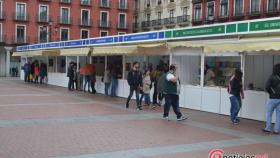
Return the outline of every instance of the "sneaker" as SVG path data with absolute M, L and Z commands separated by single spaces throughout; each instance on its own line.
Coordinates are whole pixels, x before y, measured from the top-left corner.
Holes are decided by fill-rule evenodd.
M 179 118 L 177 118 L 177 121 L 182 121 L 188 119 L 188 117 L 186 116 L 182 116 Z
M 273 134 L 278 135 L 280 135 L 280 133 L 275 131 L 274 130 Z
M 166 116 L 162 118 L 165 120 L 170 121 L 168 116 Z
M 267 134 L 270 134 L 271 132 L 271 131 L 264 129 L 262 129 L 263 132 Z
M 240 123 L 236 120 L 235 120 L 231 122 L 233 123 L 231 124 L 237 125 Z
M 128 109 L 129 108 L 129 104 L 126 104 L 126 108 Z
M 155 110 L 157 108 L 155 107 L 157 106 L 153 105 L 152 104 L 151 109 Z
M 141 111 L 142 110 L 143 110 L 141 106 L 140 106 L 136 108 L 138 109 L 137 110 Z

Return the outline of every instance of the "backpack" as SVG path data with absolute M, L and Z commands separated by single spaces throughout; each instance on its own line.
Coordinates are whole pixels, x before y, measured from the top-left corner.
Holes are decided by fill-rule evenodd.
M 272 93 L 275 95 L 280 96 L 280 77 L 277 75 L 275 75 L 276 81 L 277 79 L 277 84 L 274 85 L 270 87 L 271 94 Z

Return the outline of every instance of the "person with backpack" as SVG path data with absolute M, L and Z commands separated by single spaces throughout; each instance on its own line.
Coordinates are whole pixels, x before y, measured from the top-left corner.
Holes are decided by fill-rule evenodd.
M 271 126 L 273 112 L 276 111 L 276 121 L 273 133 L 279 135 L 280 129 L 280 64 L 276 64 L 273 68 L 273 73 L 268 80 L 266 84 L 266 91 L 267 91 L 269 95 L 269 99 L 267 104 L 266 119 L 266 126 L 263 130 L 263 132 L 267 133 L 271 133 L 272 129 L 272 124 Z
M 244 93 L 243 89 L 242 78 L 243 74 L 240 69 L 236 69 L 234 74 L 231 78 L 229 83 L 228 92 L 230 95 L 230 101 L 231 105 L 230 112 L 230 116 L 232 123 L 236 125 L 237 124 L 241 121 L 240 120 L 238 117 L 238 114 L 241 108 L 242 104 L 241 98 L 244 99 Z
M 126 108 L 129 108 L 129 103 L 134 92 L 135 90 L 136 96 L 137 110 L 142 110 L 142 108 L 140 104 L 139 95 L 140 90 L 142 90 L 143 83 L 142 80 L 142 74 L 139 70 L 140 66 L 139 62 L 134 62 L 133 64 L 133 68 L 128 73 L 127 80 L 130 87 L 130 91 L 129 95 L 127 99 L 126 106 Z
M 182 114 L 180 111 L 179 105 L 179 101 L 180 87 L 181 87 L 179 77 L 179 73 L 178 66 L 176 65 L 171 65 L 169 69 L 169 71 L 166 75 L 164 82 L 164 91 L 163 91 L 165 95 L 165 102 L 163 118 L 169 121 L 169 112 L 171 105 L 177 117 L 177 121 L 181 121 L 187 119 L 188 117 L 182 115 Z

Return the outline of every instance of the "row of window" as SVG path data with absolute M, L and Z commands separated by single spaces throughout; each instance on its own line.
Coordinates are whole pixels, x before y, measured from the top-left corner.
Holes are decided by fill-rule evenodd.
M 234 11 L 233 15 L 235 16 L 239 16 L 244 14 L 244 0 L 234 0 Z M 209 20 L 213 20 L 215 15 L 215 2 L 213 1 L 209 2 L 207 2 L 206 11 L 206 18 Z M 220 14 L 219 16 L 223 17 L 227 17 L 229 13 L 229 0 L 221 0 L 219 10 L 220 8 Z M 260 12 L 261 0 L 250 0 L 250 14 L 257 14 Z M 274 12 L 278 11 L 279 5 L 279 4 L 278 0 L 267 0 L 267 12 Z M 198 4 L 194 4 L 194 20 L 200 20 L 202 17 L 202 4 L 200 3 Z
M 50 17 L 49 16 L 49 6 L 47 5 L 40 5 L 39 10 L 39 15 L 38 20 L 41 22 L 47 22 L 51 21 Z M 60 16 L 59 21 L 60 19 L 60 23 L 65 24 L 71 24 L 71 20 L 70 15 L 71 15 L 70 10 L 70 8 L 66 7 L 61 7 Z M 27 16 L 26 5 L 25 3 L 17 3 L 16 14 L 16 19 L 19 20 L 26 20 Z M 91 25 L 91 21 L 90 10 L 88 9 L 82 9 L 81 12 L 81 17 L 80 24 L 83 25 L 89 26 Z M 109 26 L 109 12 L 107 11 L 101 11 L 100 16 L 100 26 Z M 126 22 L 126 13 L 119 13 L 118 22 L 120 28 L 125 28 L 127 27 Z
M 51 36 L 53 33 L 53 31 L 47 26 L 38 26 L 38 41 L 35 41 L 41 43 L 50 42 Z M 26 30 L 26 25 L 18 24 L 17 23 L 16 28 L 15 41 L 13 42 L 20 43 L 27 43 L 29 42 L 26 35 L 27 31 Z M 65 41 L 70 40 L 70 28 L 65 28 L 61 27 L 60 30 L 60 41 Z M 80 38 L 84 39 L 86 38 L 90 38 L 90 30 L 88 29 L 81 29 L 80 32 Z M 100 31 L 100 35 L 101 37 L 108 36 L 110 32 L 102 30 L 104 31 Z M 120 32 L 117 34 L 122 35 L 120 34 L 124 34 L 127 32 Z M 0 22 L 0 28 L 2 33 L 2 25 Z M 54 30 L 57 31 L 59 30 Z M 1 40 L 3 40 L 2 38 Z

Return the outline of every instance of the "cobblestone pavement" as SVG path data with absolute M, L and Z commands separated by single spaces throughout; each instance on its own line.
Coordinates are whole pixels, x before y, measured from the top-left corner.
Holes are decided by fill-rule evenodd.
M 266 155 L 270 158 L 280 158 L 280 136 L 272 135 L 266 135 L 261 132 L 264 123 L 255 121 L 242 119 L 241 124 L 237 126 L 231 124 L 227 116 L 220 115 L 185 109 L 181 110 L 190 116 L 190 119 L 182 122 L 177 122 L 171 110 L 171 121 L 161 120 L 162 112 L 162 108 L 158 107 L 154 111 L 146 106 L 142 112 L 136 111 L 136 107 L 133 103 L 130 109 L 125 109 L 125 100 L 121 98 L 112 98 L 97 94 L 91 94 L 78 91 L 69 92 L 66 88 L 44 85 L 26 84 L 16 79 L 2 78 L 0 81 L 0 158 L 145 158 L 208 158 L 209 152 L 213 149 L 222 149 L 225 155 L 234 155 L 238 154 L 244 157 L 244 154 L 253 155 Z

